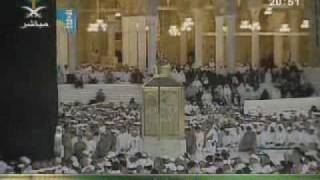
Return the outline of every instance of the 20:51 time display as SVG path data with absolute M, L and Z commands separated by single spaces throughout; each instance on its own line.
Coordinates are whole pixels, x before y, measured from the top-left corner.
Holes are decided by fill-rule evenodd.
M 280 7 L 287 6 L 291 7 L 300 6 L 300 0 L 270 0 L 270 2 L 269 6 L 274 7 Z

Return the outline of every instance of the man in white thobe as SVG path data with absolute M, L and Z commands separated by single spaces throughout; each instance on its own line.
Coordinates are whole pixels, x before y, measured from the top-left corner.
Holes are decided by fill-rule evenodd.
M 207 133 L 206 137 L 207 141 L 206 148 L 209 152 L 213 154 L 216 153 L 217 146 L 218 142 L 218 132 L 216 126 L 213 125 L 209 132 Z
M 131 137 L 131 136 L 127 131 L 125 127 L 122 127 L 120 131 L 120 133 L 117 138 L 117 142 L 116 147 L 117 152 L 121 152 L 124 153 L 128 152 L 129 148 L 129 140 Z
M 284 127 L 281 123 L 278 127 L 278 130 L 276 134 L 276 145 L 280 146 L 284 146 L 285 144 L 286 139 L 287 135 L 286 130 L 285 132 Z
M 202 160 L 203 160 L 203 150 L 205 143 L 205 135 L 203 131 L 201 130 L 199 126 L 198 126 L 194 129 L 196 130 L 195 133 L 196 146 L 196 150 L 195 154 L 194 159 L 199 161 Z
M 205 91 L 204 94 L 203 93 L 201 100 L 202 98 L 202 102 L 205 106 L 206 105 L 210 106 L 212 103 L 212 98 L 213 100 L 211 93 L 209 91 Z
M 235 143 L 236 144 L 234 140 L 235 140 L 233 136 L 231 134 L 229 130 L 225 130 L 224 132 L 223 141 L 223 147 L 230 147 L 228 148 L 234 147 Z
M 138 131 L 136 130 L 135 129 L 132 133 L 132 135 L 129 140 L 129 150 L 128 154 L 133 155 L 139 152 L 142 152 L 143 148 L 143 145 L 141 137 L 138 135 Z

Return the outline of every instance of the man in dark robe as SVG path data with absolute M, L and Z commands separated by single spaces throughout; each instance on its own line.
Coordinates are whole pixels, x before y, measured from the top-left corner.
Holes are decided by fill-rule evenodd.
M 98 158 L 102 158 L 107 155 L 110 151 L 114 151 L 115 150 L 116 138 L 111 132 L 108 128 L 104 134 L 101 134 L 101 136 L 96 148 L 95 157 Z
M 65 131 L 62 136 L 62 141 L 64 149 L 64 160 L 69 160 L 71 158 L 73 150 L 72 143 L 72 136 L 69 129 L 67 128 L 66 127 Z
M 240 143 L 239 147 L 239 151 L 242 152 L 250 152 L 254 153 L 256 150 L 257 140 L 255 132 L 253 132 L 251 127 L 249 125 L 246 129 L 246 131 Z
M 74 148 L 74 154 L 80 161 L 84 156 L 83 152 L 87 149 L 87 145 L 86 144 L 83 140 L 82 136 L 78 136 L 78 140 L 74 145 L 73 150 Z
M 96 95 L 96 98 L 95 99 L 97 103 L 101 103 L 105 101 L 106 97 L 102 89 L 99 89 Z
M 195 153 L 196 149 L 196 139 L 194 134 L 194 130 L 189 128 L 188 128 L 186 132 L 186 148 L 187 152 L 189 155 L 193 155 Z

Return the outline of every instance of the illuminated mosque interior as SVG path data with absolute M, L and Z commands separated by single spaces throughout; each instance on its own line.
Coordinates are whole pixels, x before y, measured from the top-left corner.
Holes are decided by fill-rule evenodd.
M 237 67 L 243 65 L 250 65 L 254 67 L 273 65 L 280 67 L 287 62 L 292 62 L 306 66 L 320 65 L 316 58 L 319 57 L 319 39 L 316 33 L 313 1 L 301 0 L 292 6 L 270 7 L 270 0 L 235 0 L 229 1 L 219 0 L 82 0 L 57 0 L 57 10 L 73 9 L 77 14 L 77 28 L 72 32 L 63 26 L 61 22 L 57 21 L 58 49 L 58 65 L 68 65 L 70 70 L 75 70 L 80 64 L 96 64 L 106 67 L 116 67 L 120 65 L 127 65 L 131 67 L 137 67 L 143 71 L 148 70 L 152 71 L 156 63 L 156 59 L 160 57 L 164 58 L 173 64 L 181 64 L 191 63 L 197 68 L 211 63 L 216 65 L 217 70 L 223 67 L 227 68 L 228 72 L 234 72 Z

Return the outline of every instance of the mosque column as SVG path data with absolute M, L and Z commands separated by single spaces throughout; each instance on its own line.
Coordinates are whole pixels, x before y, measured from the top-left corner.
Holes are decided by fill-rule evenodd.
M 77 48 L 78 50 L 77 46 L 78 42 L 77 44 L 77 32 L 73 33 L 67 32 L 69 33 L 68 38 L 69 38 L 68 43 L 69 49 L 68 47 L 69 51 L 69 68 L 71 72 L 76 70 L 76 69 L 78 65 Z
M 185 31 L 181 31 L 180 40 L 180 64 L 186 64 L 188 60 L 188 56 L 187 54 L 188 48 L 188 41 L 187 32 Z
M 219 72 L 224 65 L 224 43 L 224 33 L 223 29 L 224 23 L 224 16 L 217 16 L 215 17 L 216 23 L 216 44 L 215 48 L 216 52 L 216 71 Z
M 69 69 L 71 72 L 76 70 L 76 69 L 78 65 L 78 44 L 77 40 L 78 34 L 78 30 L 74 31 L 76 32 L 72 32 L 68 31 L 67 33 L 68 39 L 68 59 Z M 72 1 L 68 0 L 68 8 L 71 10 L 75 10 L 70 12 L 74 13 L 76 12 L 78 13 L 79 2 L 77 1 L 75 1 L 73 5 Z M 75 23 L 74 21 L 73 23 Z
M 252 25 L 257 25 L 252 27 L 252 34 L 251 41 L 252 45 L 251 58 L 251 63 L 252 67 L 259 67 L 260 65 L 260 38 L 259 34 L 260 28 L 261 27 L 259 19 L 260 19 L 260 14 L 261 8 L 259 7 L 255 7 L 250 9 L 252 21 Z
M 123 57 L 123 61 L 125 65 L 137 67 L 143 72 L 146 68 L 146 48 L 147 50 L 146 41 L 146 29 L 145 31 L 146 23 L 147 20 L 146 16 L 125 16 L 127 17 L 122 17 L 122 34 L 123 38 L 122 41 Z
M 274 53 L 273 51 L 274 57 L 274 63 L 276 67 L 282 67 L 283 63 L 284 53 L 284 34 L 282 33 L 280 33 L 280 28 L 282 24 L 285 20 L 285 14 L 280 12 L 274 12 L 272 16 L 272 21 L 274 26 L 273 29 L 275 33 L 274 34 Z
M 227 26 L 228 28 L 226 41 L 227 45 L 227 54 L 228 66 L 228 70 L 231 74 L 232 73 L 235 71 L 236 53 L 236 38 L 235 34 L 236 32 L 236 16 L 234 15 L 230 15 L 227 17 L 228 21 Z
M 299 61 L 299 54 L 300 56 L 299 49 L 299 43 L 300 39 L 299 36 L 291 35 L 289 40 L 290 46 L 291 63 L 292 62 L 297 63 L 298 65 Z M 300 22 L 299 14 L 300 15 L 299 11 L 295 10 L 291 10 L 290 12 L 289 10 L 289 26 L 291 27 L 291 31 L 294 33 L 295 33 L 299 32 Z
M 203 14 L 201 9 L 198 8 L 194 10 L 195 20 L 195 63 L 196 67 L 199 67 L 203 65 Z
M 284 40 L 284 36 L 282 35 L 275 35 L 274 38 L 274 62 L 277 68 L 278 67 L 282 67 L 283 63 L 283 56 L 284 58 L 283 50 Z
M 156 16 L 153 16 L 149 17 L 149 20 L 146 31 L 147 35 L 147 44 L 148 50 L 147 48 L 148 56 L 148 72 L 153 73 L 154 73 L 155 68 L 156 64 L 157 51 L 158 45 L 158 17 Z
M 229 3 L 228 13 L 229 15 L 227 17 L 227 35 L 226 39 L 227 47 L 227 54 L 228 66 L 228 70 L 230 73 L 234 73 L 235 69 L 236 57 L 236 35 L 235 37 L 236 29 L 236 24 L 237 4 L 236 0 L 230 0 Z
M 108 22 L 108 27 L 107 31 L 108 43 L 107 58 L 107 62 L 103 62 L 105 63 L 115 65 L 117 63 L 117 59 L 115 53 L 115 21 L 111 20 L 109 21 Z

